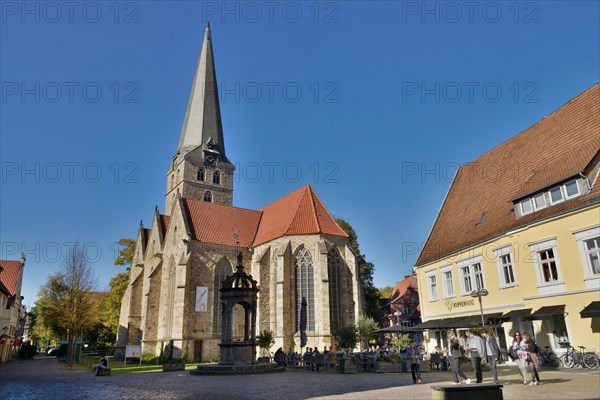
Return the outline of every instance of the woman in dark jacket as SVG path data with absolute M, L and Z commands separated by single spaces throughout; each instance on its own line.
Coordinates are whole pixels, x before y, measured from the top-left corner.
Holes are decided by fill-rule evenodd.
M 448 359 L 453 376 L 454 384 L 459 384 L 459 377 L 461 378 L 461 382 L 471 383 L 470 379 L 468 379 L 464 373 L 460 370 L 460 366 L 462 354 L 460 343 L 454 331 L 449 331 L 447 335 L 449 341 L 450 353 Z

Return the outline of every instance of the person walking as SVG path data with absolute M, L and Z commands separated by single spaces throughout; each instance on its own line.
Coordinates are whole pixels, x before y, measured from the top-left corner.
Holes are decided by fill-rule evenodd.
M 411 340 L 409 348 L 407 350 L 407 355 L 411 361 L 411 372 L 413 383 L 418 384 L 422 384 L 421 374 L 420 369 L 420 363 L 421 353 L 420 349 L 416 347 L 416 342 L 413 340 Z
M 531 378 L 530 385 L 540 385 L 541 383 L 539 376 L 537 371 L 540 366 L 538 353 L 537 350 L 537 346 L 530 333 L 525 331 L 523 334 L 523 346 L 526 353 L 526 366 L 531 368 Z
M 450 351 L 448 355 L 448 359 L 452 373 L 453 377 L 454 385 L 462 382 L 469 384 L 472 382 L 467 377 L 460 369 L 461 359 L 462 355 L 462 347 L 457 337 L 455 332 L 451 330 L 447 334 L 449 342 Z
M 485 348 L 486 356 L 487 361 L 493 376 L 493 383 L 498 384 L 500 383 L 498 379 L 497 370 L 497 363 L 496 365 L 497 356 L 499 352 L 499 348 L 494 337 L 490 336 L 487 330 L 483 330 L 481 333 Z
M 513 337 L 512 350 L 517 354 L 516 363 L 523 380 L 523 384 L 528 384 L 527 377 L 526 364 L 526 360 L 527 356 L 526 351 L 523 346 L 524 346 L 523 338 L 520 332 L 516 331 Z
M 483 341 L 481 337 L 477 335 L 474 329 L 470 329 L 468 332 L 467 344 L 467 348 L 470 352 L 472 365 L 476 376 L 476 383 L 482 383 L 482 377 L 481 360 L 485 353 L 484 345 Z

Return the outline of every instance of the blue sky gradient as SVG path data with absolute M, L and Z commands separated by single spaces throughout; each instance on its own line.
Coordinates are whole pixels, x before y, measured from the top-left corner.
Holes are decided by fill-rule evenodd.
M 123 269 L 113 266 L 118 238 L 135 237 L 140 219 L 149 226 L 155 204 L 164 213 L 165 174 L 177 145 L 207 19 L 211 22 L 227 157 L 238 165 L 233 197 L 235 206 L 257 209 L 309 182 L 334 215 L 345 218 L 356 228 L 362 250 L 376 266 L 375 285 L 392 285 L 410 272 L 420 246 L 425 241 L 456 168 L 525 129 L 600 80 L 599 3 L 594 1 L 476 2 L 361 2 L 210 2 L 179 1 L 83 2 L 70 10 L 60 2 L 1 2 L 0 40 L 0 113 L 1 151 L 0 236 L 1 258 L 18 259 L 22 251 L 28 256 L 22 290 L 26 304 L 33 305 L 39 287 L 60 265 L 60 258 L 75 239 L 87 244 L 101 289 L 108 289 L 108 279 Z

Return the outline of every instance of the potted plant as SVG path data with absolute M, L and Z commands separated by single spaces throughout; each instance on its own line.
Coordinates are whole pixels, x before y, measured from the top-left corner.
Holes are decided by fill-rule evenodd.
M 270 362 L 270 358 L 268 352 L 271 347 L 275 344 L 274 335 L 271 330 L 262 330 L 256 338 L 257 344 L 262 351 L 263 356 L 258 358 L 259 363 L 266 363 Z
M 336 348 L 345 351 L 344 356 L 339 359 L 339 369 L 341 373 L 356 373 L 357 371 L 355 359 L 349 355 L 351 350 L 355 348 L 358 338 L 356 328 L 353 324 L 336 328 L 333 333 L 333 336 L 336 342 Z

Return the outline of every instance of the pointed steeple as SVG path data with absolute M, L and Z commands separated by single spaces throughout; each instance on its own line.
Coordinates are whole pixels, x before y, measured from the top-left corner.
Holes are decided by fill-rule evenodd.
M 209 142 L 211 151 L 219 154 L 222 161 L 226 160 L 218 92 L 218 86 L 215 69 L 210 26 L 207 22 L 200 55 L 195 74 L 177 150 L 177 154 L 181 157 L 195 148 L 209 149 Z

